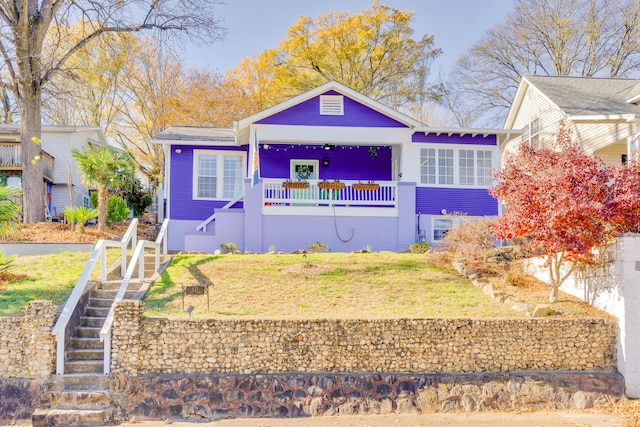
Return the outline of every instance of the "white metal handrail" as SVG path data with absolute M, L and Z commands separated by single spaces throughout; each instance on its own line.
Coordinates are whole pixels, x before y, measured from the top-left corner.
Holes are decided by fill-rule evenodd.
M 319 185 L 323 181 L 315 180 L 307 180 L 307 188 L 287 188 L 283 187 L 284 180 L 278 179 L 263 179 L 263 204 L 275 206 L 281 205 L 298 206 L 312 205 L 346 206 L 393 207 L 397 207 L 397 181 L 376 181 L 377 189 L 360 190 L 353 187 L 358 184 L 369 184 L 351 180 L 343 180 L 339 182 L 345 186 L 341 189 L 322 189 Z
M 206 231 L 206 229 L 207 225 L 214 221 L 216 216 L 216 212 L 215 211 L 212 215 L 203 221 L 196 227 L 196 231 Z M 241 195 L 230 201 L 221 208 L 218 208 L 221 210 L 230 208 L 232 206 L 244 198 L 244 195 Z
M 111 361 L 111 332 L 114 319 L 114 310 L 116 302 L 124 299 L 127 290 L 132 277 L 138 266 L 138 276 L 140 281 L 144 280 L 145 249 L 154 249 L 154 271 L 158 271 L 160 264 L 160 253 L 167 255 L 167 230 L 170 219 L 165 219 L 156 240 L 153 242 L 143 240 L 139 241 L 134 250 L 131 260 L 123 277 L 121 285 L 115 297 L 109 312 L 106 318 L 100 333 L 100 339 L 104 344 L 104 363 L 103 370 L 105 375 L 109 374 Z
M 66 331 L 67 326 L 79 302 L 87 287 L 90 278 L 96 264 L 100 263 L 100 279 L 104 282 L 107 278 L 107 264 L 106 249 L 109 247 L 116 247 L 121 248 L 121 265 L 126 265 L 126 252 L 129 242 L 134 245 L 136 241 L 138 220 L 134 218 L 131 222 L 121 241 L 100 240 L 96 243 L 88 261 L 85 265 L 82 273 L 66 303 L 52 331 L 56 338 L 57 346 L 56 373 L 61 376 L 64 372 L 64 359 Z M 121 266 L 121 273 L 125 270 Z

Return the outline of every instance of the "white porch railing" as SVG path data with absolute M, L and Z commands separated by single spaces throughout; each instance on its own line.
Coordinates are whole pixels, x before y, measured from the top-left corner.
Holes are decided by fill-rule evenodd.
M 100 339 L 104 344 L 104 375 L 110 374 L 111 354 L 111 334 L 114 317 L 114 309 L 116 302 L 122 300 L 126 293 L 129 284 L 137 266 L 139 280 L 144 281 L 145 253 L 145 249 L 154 249 L 154 271 L 158 272 L 160 264 L 160 253 L 166 256 L 167 252 L 167 230 L 170 219 L 165 219 L 155 242 L 147 241 L 142 240 L 137 244 L 132 256 L 131 260 L 124 275 L 121 285 L 115 297 L 110 310 L 106 318 L 100 333 Z
M 88 262 L 87 262 L 81 275 L 65 305 L 52 331 L 56 338 L 57 346 L 56 373 L 61 376 L 64 372 L 64 362 L 67 326 L 74 312 L 79 301 L 86 289 L 95 266 L 100 262 L 100 279 L 105 282 L 107 278 L 107 268 L 106 249 L 109 247 L 116 247 L 121 248 L 121 275 L 124 274 L 127 262 L 126 257 L 127 248 L 130 242 L 132 249 L 136 245 L 138 220 L 134 218 L 131 222 L 126 232 L 121 241 L 99 240 L 95 245 Z
M 321 180 L 307 180 L 308 187 L 303 189 L 295 188 L 286 188 L 282 185 L 286 180 L 276 179 L 263 179 L 263 206 L 352 206 L 378 208 L 397 208 L 397 182 L 391 181 L 377 181 L 373 184 L 378 188 L 357 189 L 358 185 L 370 185 L 370 183 L 351 180 L 340 180 L 345 187 L 341 189 L 323 189 L 319 187 Z
M 206 226 L 215 220 L 216 213 L 214 212 L 213 214 L 202 222 L 196 227 L 196 231 L 206 231 Z M 220 210 L 229 208 L 244 198 L 244 195 L 240 195 L 223 206 Z

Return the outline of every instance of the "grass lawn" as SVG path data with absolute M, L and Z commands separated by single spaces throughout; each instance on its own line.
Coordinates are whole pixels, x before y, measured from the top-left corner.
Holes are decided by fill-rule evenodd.
M 40 256 L 19 256 L 14 259 L 13 267 L 9 269 L 10 276 L 0 274 L 9 280 L 0 282 L 0 316 L 20 316 L 24 314 L 24 310 L 28 302 L 35 299 L 53 300 L 54 304 L 59 306 L 63 304 L 71 293 L 83 270 L 90 256 L 90 252 L 82 252 L 72 253 L 66 252 L 60 254 Z M 107 254 L 108 265 L 114 262 L 120 253 L 118 249 L 108 249 Z M 100 269 L 96 265 L 92 277 L 99 277 Z
M 434 265 L 425 254 L 398 253 L 324 253 L 320 254 L 238 255 L 176 255 L 159 280 L 154 283 L 145 299 L 145 315 L 152 317 L 189 317 L 183 309 L 182 285 L 209 283 L 209 311 L 207 307 L 207 295 L 185 295 L 183 307 L 194 306 L 192 317 L 236 318 L 241 317 L 280 318 L 368 318 L 475 317 L 515 316 L 509 308 L 490 299 L 450 267 Z
M 145 314 L 150 317 L 189 317 L 183 308 L 182 285 L 209 284 L 209 308 L 206 295 L 185 295 L 183 307 L 194 306 L 192 317 L 234 318 L 247 317 L 274 318 L 353 318 L 486 317 L 524 316 L 510 309 L 510 304 L 500 304 L 489 298 L 446 264 L 435 262 L 437 258 L 432 255 L 401 253 L 373 253 L 368 254 L 326 253 L 322 254 L 240 255 L 210 255 L 176 254 L 168 268 L 152 286 L 145 299 Z M 33 299 L 49 299 L 60 307 L 72 291 L 89 257 L 89 253 L 64 253 L 55 255 L 16 258 L 7 281 L 0 281 L 0 316 L 23 316 L 25 305 Z M 602 312 L 561 292 L 559 301 L 552 306 L 564 316 L 605 316 Z M 547 301 L 548 287 L 542 285 L 507 289 L 508 293 L 533 306 Z M 118 258 L 119 250 L 108 250 L 108 265 Z M 93 277 L 98 277 L 100 269 L 95 267 Z

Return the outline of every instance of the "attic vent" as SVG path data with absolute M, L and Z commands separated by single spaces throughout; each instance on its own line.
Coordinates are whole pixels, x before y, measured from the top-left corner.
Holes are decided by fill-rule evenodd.
M 320 95 L 320 115 L 344 115 L 344 101 L 343 96 L 339 95 Z

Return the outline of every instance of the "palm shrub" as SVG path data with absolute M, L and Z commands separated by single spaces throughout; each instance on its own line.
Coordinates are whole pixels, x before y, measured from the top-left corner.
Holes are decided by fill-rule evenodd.
M 84 150 L 72 149 L 71 154 L 76 161 L 83 176 L 83 181 L 87 187 L 98 189 L 98 208 L 99 212 L 98 221 L 98 231 L 104 231 L 107 225 L 107 208 L 109 192 L 115 189 L 130 185 L 135 181 L 135 166 L 129 155 L 125 152 L 114 147 L 98 145 L 92 145 Z
M 20 189 L 4 185 L 0 185 L 0 237 L 5 238 L 12 236 L 17 232 L 17 222 L 19 221 L 20 213 L 20 206 L 15 202 L 21 195 Z
M 84 226 L 87 221 L 95 219 L 98 215 L 98 209 L 89 209 L 83 206 L 73 207 L 75 208 L 67 207 L 64 208 L 64 214 L 67 220 L 75 225 L 75 229 L 78 234 L 83 234 L 85 230 L 84 231 Z

